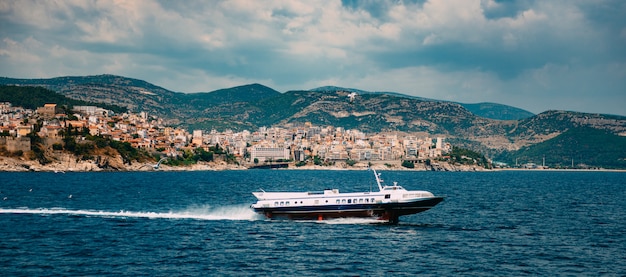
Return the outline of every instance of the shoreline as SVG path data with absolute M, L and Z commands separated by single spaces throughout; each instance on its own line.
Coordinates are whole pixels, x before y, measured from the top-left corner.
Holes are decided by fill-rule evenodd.
M 540 171 L 561 172 L 626 172 L 626 169 L 607 169 L 603 168 L 595 169 L 561 169 L 553 168 L 537 169 L 533 169 L 511 168 L 504 168 L 502 169 L 493 169 L 493 171 Z
M 251 168 L 242 165 L 230 164 L 223 162 L 216 162 L 200 163 L 188 166 L 176 166 L 160 165 L 158 169 L 154 169 L 154 163 L 139 162 L 135 162 L 129 165 L 125 164 L 119 165 L 115 168 L 103 168 L 93 161 L 74 161 L 54 162 L 43 166 L 36 161 L 18 159 L 7 157 L 0 157 L 0 172 L 53 172 L 57 173 L 74 172 L 151 172 L 162 171 L 167 172 L 200 171 L 267 170 Z M 289 167 L 270 169 L 273 170 L 367 170 L 371 168 L 378 170 L 399 171 L 415 171 L 468 172 L 489 172 L 512 171 L 577 172 L 626 172 L 626 169 L 563 169 L 541 168 L 534 169 L 520 168 L 500 168 L 488 169 L 481 167 L 465 165 L 453 165 L 446 163 L 440 163 L 429 168 L 422 164 L 416 165 L 416 168 L 407 168 L 403 167 L 398 164 L 390 164 L 390 161 L 382 161 L 369 164 L 359 163 L 353 166 L 349 166 L 343 162 L 332 166 L 308 165 L 298 167 L 291 165 Z

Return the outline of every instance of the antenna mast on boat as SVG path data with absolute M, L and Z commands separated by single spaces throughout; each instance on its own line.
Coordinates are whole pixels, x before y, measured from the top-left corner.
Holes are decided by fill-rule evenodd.
M 377 170 L 373 169 L 372 169 L 374 173 L 376 180 L 379 190 L 379 191 L 383 191 L 383 188 L 381 184 L 383 181 L 384 180 L 380 179 L 380 174 L 375 171 Z

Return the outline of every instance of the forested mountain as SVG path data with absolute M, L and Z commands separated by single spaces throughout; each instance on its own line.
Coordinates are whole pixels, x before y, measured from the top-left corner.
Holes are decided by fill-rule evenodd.
M 533 163 L 539 165 L 545 164 L 546 166 L 560 168 L 594 168 L 598 167 L 611 168 L 626 168 L 626 136 L 617 136 L 608 131 L 585 127 L 574 127 L 566 131 L 560 135 L 540 143 L 524 147 L 518 151 L 512 152 L 505 152 L 497 156 L 496 160 L 505 162 L 511 164 L 522 164 Z
M 55 103 L 61 106 L 66 106 L 70 108 L 74 106 L 85 105 L 96 105 L 113 111 L 119 113 L 128 111 L 126 108 L 118 106 L 72 99 L 48 89 L 40 87 L 16 86 L 12 86 L 0 85 L 0 102 L 10 102 L 14 106 L 35 110 L 47 103 Z
M 479 116 L 487 118 L 503 120 L 519 120 L 529 118 L 535 115 L 528 111 L 521 109 L 505 105 L 495 103 L 491 103 L 483 102 L 484 103 L 466 104 L 460 104 L 471 112 Z
M 459 104 L 477 116 L 499 120 L 517 120 L 531 117 L 535 115 L 528 111 L 511 106 L 494 103 L 488 103 L 475 103 L 474 104 L 458 103 Z M 325 87 L 320 87 L 309 90 L 309 91 L 333 93 L 334 92 L 346 92 L 351 93 L 353 92 L 361 95 L 368 94 L 383 95 L 383 94 L 405 98 L 415 99 L 425 101 L 445 102 L 444 101 L 414 96 L 406 95 L 394 92 L 372 92 L 350 88 L 346 88 L 331 86 L 323 86 Z

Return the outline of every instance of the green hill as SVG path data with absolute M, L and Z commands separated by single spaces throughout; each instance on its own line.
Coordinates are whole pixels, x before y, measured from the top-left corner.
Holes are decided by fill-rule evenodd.
M 608 131 L 585 127 L 581 127 L 571 129 L 558 136 L 540 143 L 529 146 L 513 152 L 506 152 L 498 156 L 495 160 L 506 162 L 513 166 L 516 162 L 519 164 L 534 163 L 538 165 L 542 164 L 545 157 L 545 165 L 554 168 L 571 168 L 573 163 L 574 168 L 594 167 L 613 168 L 626 168 L 626 137 L 612 134 Z
M 462 103 L 460 104 L 471 112 L 477 115 L 482 117 L 500 120 L 518 120 L 532 117 L 534 114 L 528 111 L 521 109 L 505 105 L 494 103 L 487 103 L 465 104 Z
M 40 87 L 32 87 L 10 86 L 0 85 L 0 102 L 10 102 L 12 105 L 34 110 L 39 107 L 43 107 L 45 103 L 55 103 L 61 106 L 67 106 L 69 107 L 81 105 L 86 105 L 97 106 L 114 111 L 114 112 L 118 113 L 127 111 L 127 109 L 119 106 L 78 100 L 68 98 L 51 90 Z
M 496 103 L 489 103 L 487 102 L 470 104 L 453 102 L 462 106 L 474 114 L 481 117 L 498 120 L 518 120 L 528 118 L 534 116 L 535 114 L 522 109 L 510 106 Z M 407 95 L 395 92 L 372 92 L 350 88 L 346 88 L 333 86 L 325 86 L 308 90 L 314 92 L 325 92 L 329 93 L 344 92 L 353 92 L 362 95 L 368 94 L 379 95 L 388 95 L 402 98 L 406 98 L 430 102 L 449 102 L 447 101 L 439 100 L 415 96 Z
M 185 94 L 184 98 L 194 101 L 200 107 L 217 104 L 233 102 L 254 102 L 280 95 L 280 92 L 259 84 L 251 84 L 213 91 L 208 93 L 201 93 Z

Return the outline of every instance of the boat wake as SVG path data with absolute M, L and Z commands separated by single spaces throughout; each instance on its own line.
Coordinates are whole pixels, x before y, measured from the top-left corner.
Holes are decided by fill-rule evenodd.
M 181 211 L 159 212 L 151 212 L 117 211 L 73 210 L 61 208 L 39 208 L 35 209 L 25 208 L 16 208 L 12 209 L 0 208 L 0 214 L 27 214 L 50 215 L 66 215 L 92 217 L 115 218 L 137 218 L 160 219 L 183 219 L 206 220 L 246 220 L 250 221 L 259 220 L 263 218 L 255 213 L 246 205 L 227 206 L 217 207 L 207 206 L 194 206 Z

